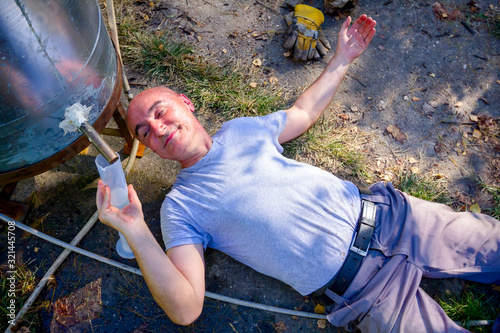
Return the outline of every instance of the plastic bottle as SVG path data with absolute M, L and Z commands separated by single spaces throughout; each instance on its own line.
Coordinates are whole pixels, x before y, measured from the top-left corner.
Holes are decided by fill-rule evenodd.
M 95 161 L 100 176 L 104 184 L 110 187 L 111 193 L 111 205 L 120 209 L 129 204 L 127 184 L 125 178 L 120 158 L 110 165 L 103 156 L 99 154 Z M 134 259 L 135 257 L 124 235 L 120 231 L 119 234 L 120 238 L 116 245 L 116 252 L 123 258 L 130 259 Z

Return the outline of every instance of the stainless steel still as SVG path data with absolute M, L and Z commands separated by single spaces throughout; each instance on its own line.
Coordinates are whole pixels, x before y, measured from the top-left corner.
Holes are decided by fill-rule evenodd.
M 78 132 L 64 135 L 58 124 L 63 120 L 65 109 L 77 102 L 88 106 L 92 105 L 89 122 L 94 123 L 110 97 L 116 80 L 117 70 L 117 59 L 115 50 L 107 32 L 96 0 L 0 0 L 0 174 L 35 164 L 66 148 L 83 134 Z

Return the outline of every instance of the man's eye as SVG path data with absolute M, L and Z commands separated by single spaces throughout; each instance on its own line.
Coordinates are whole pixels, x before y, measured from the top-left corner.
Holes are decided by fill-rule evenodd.
M 157 115 L 157 118 L 161 118 L 163 116 L 164 112 L 164 110 L 163 109 L 159 110 L 159 111 Z
M 145 139 L 148 135 L 150 131 L 148 130 L 150 129 L 146 130 L 145 130 L 143 134 L 143 136 Z

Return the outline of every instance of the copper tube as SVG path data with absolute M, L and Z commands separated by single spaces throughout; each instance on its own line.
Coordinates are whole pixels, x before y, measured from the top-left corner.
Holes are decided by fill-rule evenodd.
M 113 164 L 114 162 L 118 160 L 118 155 L 114 151 L 92 126 L 86 121 L 81 124 L 79 129 L 90 141 L 97 149 L 100 153 L 107 161 L 109 164 Z

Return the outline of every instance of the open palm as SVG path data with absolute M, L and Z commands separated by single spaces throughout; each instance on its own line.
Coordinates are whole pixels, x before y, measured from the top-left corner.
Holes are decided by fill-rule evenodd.
M 369 17 L 363 14 L 356 20 L 350 28 L 351 19 L 349 16 L 342 26 L 338 39 L 337 51 L 344 56 L 351 62 L 362 54 L 371 41 L 375 33 L 375 29 L 376 21 Z

